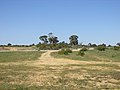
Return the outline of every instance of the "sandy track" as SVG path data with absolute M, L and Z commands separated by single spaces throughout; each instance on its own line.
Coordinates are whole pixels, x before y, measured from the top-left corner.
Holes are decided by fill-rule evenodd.
M 50 55 L 52 52 L 58 52 L 54 50 L 49 50 L 51 51 L 48 51 L 42 54 L 40 58 L 38 59 L 40 60 L 36 60 L 38 61 L 32 64 L 40 65 L 39 64 L 52 65 L 62 65 L 73 64 L 77 64 L 81 62 L 73 60 L 65 59 L 59 59 L 55 58 Z
M 53 52 L 57 52 L 59 50 L 47 50 L 46 52 L 41 55 L 42 56 L 37 59 L 39 60 L 31 61 L 26 61 L 18 62 L 14 62 L 0 63 L 0 65 L 22 65 L 20 64 L 30 66 L 34 66 L 38 67 L 42 65 L 63 65 L 76 64 L 80 64 L 84 65 L 89 64 L 115 64 L 119 66 L 120 66 L 120 63 L 118 62 L 106 62 L 100 61 L 102 62 L 96 61 L 87 61 L 73 60 L 68 59 L 64 58 L 60 58 L 60 59 L 52 57 L 50 54 Z
M 34 65 L 38 66 L 42 64 L 47 65 L 63 65 L 76 64 L 83 64 L 81 65 L 90 64 L 115 64 L 120 66 L 120 63 L 116 62 L 106 62 L 92 61 L 83 61 L 73 60 L 62 58 L 61 59 L 55 58 L 50 55 L 52 52 L 58 52 L 54 50 L 51 50 L 47 51 L 40 56 L 42 57 L 38 58 L 40 59 L 31 64 Z

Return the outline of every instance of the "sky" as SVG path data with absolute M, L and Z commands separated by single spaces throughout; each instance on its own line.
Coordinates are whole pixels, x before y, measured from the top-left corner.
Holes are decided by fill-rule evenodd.
M 56 36 L 58 37 L 60 41 L 64 41 L 69 42 L 69 37 L 74 34 L 79 36 L 79 43 L 83 42 L 84 44 L 91 43 L 101 44 L 103 43 L 115 45 L 118 42 L 120 42 L 120 0 L 0 0 L 0 44 L 9 44 L 7 43 L 16 44 L 30 44 L 34 43 L 36 44 L 40 42 L 39 37 L 39 36 L 46 35 L 51 32 Z

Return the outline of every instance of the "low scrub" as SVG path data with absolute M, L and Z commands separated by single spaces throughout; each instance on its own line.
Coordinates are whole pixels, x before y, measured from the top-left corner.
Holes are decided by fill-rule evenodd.
M 115 50 L 119 50 L 120 48 L 119 46 L 114 46 L 113 50 L 114 49 Z
M 85 51 L 87 51 L 89 50 L 85 47 L 82 48 L 82 49 L 78 51 L 77 55 L 84 56 L 85 55 Z
M 86 51 L 89 50 L 85 47 L 84 47 L 79 51 Z
M 97 50 L 101 51 L 105 51 L 106 47 L 107 46 L 102 45 L 98 45 Z
M 61 49 L 58 53 L 58 54 L 63 55 L 69 55 L 67 54 L 72 53 L 72 50 L 68 49 Z
M 77 55 L 84 56 L 85 54 L 85 52 L 81 50 L 79 51 L 78 51 Z
M 27 61 L 31 61 L 38 60 L 38 59 L 41 55 L 43 52 L 35 51 L 23 51 L 25 52 L 19 51 L 12 51 L 8 52 L 0 52 L 0 62 L 16 62 Z
M 69 53 L 72 53 L 72 50 L 67 48 L 68 49 L 64 49 Z

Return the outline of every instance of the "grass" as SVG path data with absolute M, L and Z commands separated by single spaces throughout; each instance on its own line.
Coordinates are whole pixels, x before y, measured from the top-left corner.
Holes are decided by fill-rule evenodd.
M 20 64 L 22 65 L 0 65 L 0 90 L 51 90 L 86 90 L 84 89 L 91 90 L 96 90 L 107 89 L 107 88 L 110 90 L 115 89 L 119 89 L 120 87 L 120 79 L 119 77 L 120 73 L 119 71 L 115 71 L 115 69 L 119 70 L 120 68 L 120 66 L 118 69 L 118 67 L 114 65 L 113 66 L 98 64 L 100 65 L 90 65 L 92 64 L 84 65 L 79 64 L 77 65 L 59 65 L 61 66 L 53 65 L 42 65 L 38 67 L 34 66 L 28 66 L 24 65 Z M 102 68 L 100 67 L 107 68 L 109 69 L 100 69 L 100 70 L 97 68 Z M 63 69 L 58 69 L 58 67 L 62 68 Z M 106 81 L 105 82 L 105 83 L 102 82 Z M 114 79 L 115 81 L 112 80 Z M 99 86 L 98 84 L 99 82 Z
M 0 62 L 15 62 L 19 61 L 17 62 L 21 61 L 25 61 L 28 60 L 26 61 L 30 60 L 28 61 L 32 60 L 36 60 L 39 58 L 37 57 L 41 57 L 39 56 L 43 53 L 42 52 L 36 51 L 23 51 L 25 52 L 17 51 L 13 51 L 9 52 L 0 52 Z
M 103 61 L 110 62 L 111 61 L 116 62 L 120 62 L 120 50 L 116 51 L 118 50 L 107 49 L 106 51 L 102 51 L 94 50 L 87 51 L 85 52 L 85 56 L 80 56 L 76 54 L 79 52 L 75 52 L 68 54 L 70 55 L 59 55 L 59 54 L 55 52 L 50 55 L 54 56 L 56 58 L 66 58 L 75 60 L 90 61 Z
M 42 64 L 37 66 L 33 66 L 32 64 L 25 64 L 20 62 L 20 61 L 24 61 L 29 59 L 27 58 L 31 58 L 30 61 L 35 60 L 40 56 L 42 52 L 35 52 L 31 51 L 33 52 L 1 52 L 0 55 L 0 62 L 4 62 L 4 63 L 0 64 L 0 90 L 100 90 L 104 89 L 103 90 L 109 89 L 107 90 L 119 90 L 120 88 L 120 66 L 116 64 L 77 64 L 59 65 L 46 65 Z M 77 60 L 80 60 L 80 58 L 83 60 L 89 61 L 88 58 L 91 58 L 91 60 L 95 60 L 97 59 L 91 56 L 92 55 L 96 55 L 103 58 L 111 58 L 111 56 L 114 52 L 108 53 L 110 51 L 106 50 L 108 51 L 103 52 L 93 51 L 87 51 L 85 57 L 77 56 L 76 55 L 77 52 L 72 52 L 74 53 L 64 56 L 65 55 L 61 56 L 59 55 L 58 57 L 62 58 L 64 57 L 73 59 L 77 57 Z M 3 64 L 9 62 L 15 62 L 19 60 L 19 64 Z M 113 62 L 114 60 L 118 62 L 119 56 L 115 57 L 112 58 Z M 118 54 L 120 53 L 118 51 L 114 51 Z M 106 54 L 104 55 L 105 52 L 108 54 Z M 57 53 L 53 53 L 56 54 L 57 56 Z M 87 55 L 88 53 L 88 57 Z

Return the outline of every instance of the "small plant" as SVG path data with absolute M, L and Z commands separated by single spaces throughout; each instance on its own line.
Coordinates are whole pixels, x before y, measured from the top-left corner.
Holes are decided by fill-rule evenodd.
M 89 50 L 85 47 L 84 47 L 80 50 L 82 51 L 86 51 Z
M 66 50 L 66 52 L 71 53 L 72 53 L 72 49 L 71 51 L 68 47 Z
M 72 53 L 72 50 L 68 49 L 61 49 L 58 53 L 58 54 L 63 55 L 69 55 L 67 54 Z
M 62 50 L 58 51 L 58 54 L 63 55 L 68 55 L 68 52 L 64 49 L 60 49 Z
M 77 55 L 84 56 L 85 54 L 85 52 L 80 50 Z
M 101 51 L 105 51 L 106 47 L 105 45 L 98 45 L 97 50 Z
M 59 51 L 58 50 L 58 54 L 62 55 L 63 53 L 64 55 L 64 51 L 66 50 L 62 49 Z
M 112 58 L 116 56 L 116 54 L 112 54 Z
M 66 51 L 64 51 L 64 55 L 68 55 L 69 53 Z
M 119 46 L 114 46 L 114 50 L 119 50 L 120 48 Z

